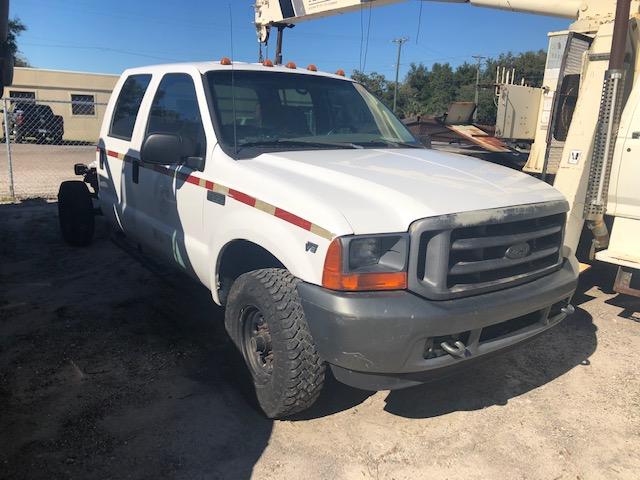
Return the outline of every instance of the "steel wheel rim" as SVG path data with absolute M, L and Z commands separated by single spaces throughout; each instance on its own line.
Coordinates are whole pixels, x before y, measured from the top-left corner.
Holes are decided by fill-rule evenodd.
M 254 306 L 246 306 L 242 312 L 242 346 L 244 356 L 253 374 L 257 376 L 270 376 L 273 370 L 273 354 L 271 337 L 268 326 L 263 314 L 260 309 Z

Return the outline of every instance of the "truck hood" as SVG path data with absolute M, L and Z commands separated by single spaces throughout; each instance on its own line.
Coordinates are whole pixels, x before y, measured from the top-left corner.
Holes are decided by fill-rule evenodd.
M 424 149 L 362 149 L 360 150 L 302 151 L 265 154 L 247 161 L 265 183 L 272 179 L 275 186 L 289 189 L 288 202 L 294 201 L 308 218 L 314 219 L 314 208 L 335 210 L 343 215 L 355 234 L 379 233 L 406 231 L 411 223 L 417 219 L 447 214 L 564 199 L 557 190 L 545 183 L 518 171 L 469 157 Z

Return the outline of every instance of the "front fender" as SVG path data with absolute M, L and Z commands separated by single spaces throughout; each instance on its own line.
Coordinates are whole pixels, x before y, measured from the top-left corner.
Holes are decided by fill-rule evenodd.
M 251 209 L 244 207 L 231 209 L 223 215 L 219 222 L 212 226 L 212 231 L 210 236 L 211 274 L 210 281 L 212 295 L 215 302 L 220 305 L 218 290 L 218 274 L 225 247 L 235 240 L 245 240 L 253 243 L 265 249 L 275 257 L 296 277 L 306 282 L 317 285 L 321 284 L 324 261 L 330 241 L 294 225 L 256 209 Z

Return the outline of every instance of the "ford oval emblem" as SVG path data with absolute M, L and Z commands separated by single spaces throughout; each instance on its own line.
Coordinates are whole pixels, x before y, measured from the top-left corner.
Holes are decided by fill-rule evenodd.
M 524 258 L 528 256 L 530 252 L 530 245 L 527 243 L 521 243 L 510 246 L 506 251 L 505 256 L 510 259 L 515 260 Z

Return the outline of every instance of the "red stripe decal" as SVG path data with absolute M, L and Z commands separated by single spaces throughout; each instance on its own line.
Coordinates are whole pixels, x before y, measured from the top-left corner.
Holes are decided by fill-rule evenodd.
M 275 216 L 279 218 L 297 226 L 306 230 L 310 230 L 312 223 L 295 215 L 291 213 L 276 207 Z
M 244 203 L 250 206 L 254 207 L 256 203 L 256 199 L 255 198 L 233 189 L 229 189 L 229 196 L 242 203 Z
M 199 178 L 192 175 L 190 175 L 186 178 L 186 182 L 189 183 L 200 186 L 199 185 L 200 180 Z
M 171 177 L 175 177 L 185 182 L 198 186 L 200 186 L 201 178 L 197 176 L 188 174 L 169 168 L 160 165 L 150 164 L 142 164 L 141 166 Z M 313 224 L 309 221 L 302 218 L 285 210 L 275 207 L 275 211 L 274 216 L 289 223 L 299 227 L 307 231 L 311 231 Z M 248 206 L 255 207 L 257 202 L 256 198 L 239 191 L 232 189 L 228 189 L 228 196 Z M 209 190 L 213 190 L 216 185 L 214 182 L 205 180 L 203 187 Z M 105 150 L 106 155 L 120 159 L 120 154 L 111 150 Z M 123 161 L 128 162 L 139 160 L 127 155 L 123 155 Z M 102 150 L 99 146 L 96 150 L 100 151 Z M 319 235 L 326 236 L 319 233 L 315 232 Z M 325 237 L 330 239 L 332 237 Z

